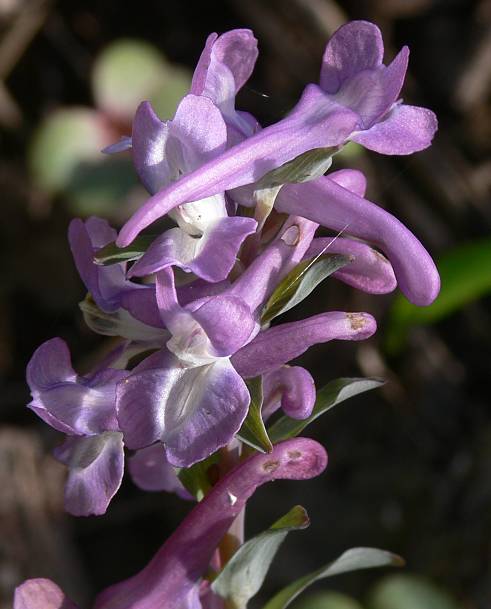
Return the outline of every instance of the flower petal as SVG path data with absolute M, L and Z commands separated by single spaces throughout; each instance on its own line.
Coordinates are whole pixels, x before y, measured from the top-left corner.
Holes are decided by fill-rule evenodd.
M 209 98 L 188 94 L 180 103 L 173 119 L 169 124 L 169 132 L 171 136 L 180 142 L 182 151 L 183 171 L 187 173 L 196 169 L 220 154 L 225 150 L 227 139 L 227 132 L 226 125 L 220 111 Z
M 409 57 L 409 49 L 405 46 L 388 67 L 382 66 L 375 70 L 366 70 L 354 75 L 344 83 L 338 93 L 330 98 L 356 112 L 360 117 L 363 128 L 368 129 L 390 109 L 397 99 L 403 85 Z
M 15 589 L 13 609 L 78 609 L 76 605 L 71 601 L 55 583 L 48 579 L 40 578 L 27 580 Z
M 311 375 L 306 369 L 296 366 L 283 366 L 278 369 L 264 375 L 263 380 L 263 389 L 264 401 L 262 411 L 263 419 L 268 417 L 281 407 L 286 414 L 291 417 L 297 419 L 306 419 L 312 412 L 316 397 L 316 390 L 314 381 Z
M 129 292 L 122 297 L 122 306 L 130 312 L 133 317 L 149 325 L 160 328 L 164 325 L 156 302 L 155 285 L 148 285 L 147 289 Z M 177 287 L 177 293 L 179 302 L 184 306 L 189 303 L 203 298 L 220 294 L 230 287 L 230 283 L 227 280 L 215 283 L 211 283 L 198 279 L 187 284 Z
M 211 364 L 190 368 L 183 368 L 179 360 L 166 353 L 159 358 L 154 358 L 153 362 L 158 368 L 138 370 L 122 383 L 118 391 L 118 415 L 121 427 L 125 435 L 125 443 L 130 448 L 140 448 L 159 440 L 165 444 L 169 462 L 180 467 L 187 467 L 205 458 L 229 442 L 240 427 L 246 415 L 250 398 L 246 385 L 227 359 L 221 359 Z
M 68 466 L 69 470 L 68 478 L 65 487 L 65 509 L 73 515 L 78 516 L 99 515 L 104 514 L 112 498 L 118 490 L 122 480 L 124 468 L 124 450 L 122 433 L 116 432 L 108 432 L 93 437 L 69 438 L 59 447 L 54 452 L 56 458 Z
M 175 173 L 169 164 L 166 153 L 166 145 L 169 135 L 169 121 L 162 121 L 157 115 L 149 102 L 142 102 L 137 108 L 133 122 L 132 141 L 132 154 L 136 170 L 144 186 L 150 193 L 154 193 L 177 177 Z
M 344 82 L 361 71 L 374 69 L 382 64 L 384 49 L 381 32 L 375 24 L 365 21 L 351 21 L 338 29 L 331 38 L 326 47 L 323 58 L 320 79 L 320 85 L 325 92 L 335 94 Z
M 27 380 L 32 393 L 33 399 L 29 407 L 54 428 L 69 434 L 83 435 L 118 429 L 115 414 L 115 392 L 116 384 L 128 375 L 128 371 L 112 369 L 98 370 L 96 374 L 86 378 L 77 376 L 71 367 L 70 354 L 65 342 L 57 337 L 42 344 L 33 355 L 27 367 Z
M 151 274 L 169 266 L 176 266 L 190 272 L 207 281 L 218 282 L 226 278 L 234 266 L 239 248 L 246 237 L 254 232 L 256 227 L 256 221 L 251 218 L 233 217 L 225 217 L 212 224 L 201 237 L 195 237 L 188 234 L 179 228 L 170 229 L 153 241 L 146 253 L 133 265 L 128 276 L 143 276 Z
M 262 253 L 258 255 L 234 283 L 229 293 L 235 295 L 248 304 L 253 312 L 263 305 L 282 279 L 301 261 L 311 242 L 318 225 L 298 216 L 291 216 L 287 220 L 274 240 Z
M 201 56 L 194 74 L 190 93 L 210 98 L 221 111 L 227 123 L 240 133 L 241 138 L 254 132 L 254 126 L 240 113 L 235 111 L 235 97 L 238 91 L 250 77 L 258 55 L 257 46 L 257 41 L 250 30 L 244 29 L 238 29 L 223 33 L 218 39 L 216 34 L 212 34 L 208 37 L 205 48 Z
M 59 338 L 54 338 L 45 342 L 36 349 L 28 364 L 26 373 L 27 381 L 32 393 L 46 390 L 50 388 L 55 384 L 63 382 L 75 382 L 77 377 L 76 373 L 72 368 L 70 352 L 66 342 Z
M 234 353 L 250 340 L 252 334 L 257 331 L 256 323 L 251 314 L 251 310 L 244 301 L 232 295 L 213 296 L 198 308 L 193 310 L 193 316 L 203 329 L 210 341 L 217 357 L 227 357 Z
M 440 282 L 438 271 L 431 257 L 416 237 L 398 220 L 382 208 L 342 187 L 326 176 L 308 183 L 287 185 L 282 188 L 275 202 L 275 207 L 281 212 L 303 216 L 333 230 L 342 231 L 375 244 L 387 257 L 392 265 L 401 290 L 410 301 L 421 306 L 427 305 L 434 301 L 439 292 Z
M 332 276 L 362 291 L 373 294 L 383 294 L 392 292 L 397 286 L 397 281 L 391 264 L 383 255 L 366 244 L 355 240 L 337 237 L 339 238 L 320 238 L 314 239 L 305 256 L 308 259 L 322 255 L 322 253 L 347 255 L 353 257 L 353 261 L 335 272 Z
M 90 217 L 85 223 L 79 219 L 72 220 L 69 226 L 68 238 L 77 269 L 83 282 L 97 304 L 101 309 L 107 312 L 113 312 L 120 307 L 121 296 L 124 292 L 135 289 L 141 289 L 138 285 L 132 284 L 125 279 L 125 264 L 117 264 L 109 266 L 101 266 L 94 263 L 94 255 L 97 250 L 116 239 L 116 231 L 110 227 L 106 220 L 100 218 Z
M 401 104 L 396 104 L 384 119 L 365 131 L 356 132 L 350 139 L 359 143 L 368 149 L 373 150 L 382 154 L 399 155 L 411 154 L 424 149 L 430 145 L 438 126 L 437 119 L 433 112 L 425 108 Z
M 313 345 L 334 340 L 362 340 L 370 337 L 376 331 L 376 323 L 373 317 L 366 313 L 349 313 L 335 311 L 314 316 L 302 321 L 282 324 L 260 332 L 254 340 L 239 351 L 231 358 L 232 364 L 242 377 L 250 378 L 273 371 L 280 366 L 299 356 Z
M 117 242 L 120 247 L 128 245 L 144 228 L 179 205 L 191 201 L 196 201 L 233 188 L 257 181 L 268 172 L 291 160 L 304 152 L 313 148 L 334 146 L 344 142 L 357 124 L 358 118 L 355 113 L 328 100 L 323 92 L 315 85 L 308 85 L 305 90 L 300 101 L 289 116 L 238 144 L 196 170 L 182 177 L 176 182 L 153 196 L 137 211 L 121 230 Z
M 181 483 L 176 474 L 174 467 L 168 462 L 163 445 L 159 443 L 139 450 L 132 456 L 128 460 L 128 469 L 134 483 L 143 490 L 148 491 L 164 491 L 175 493 L 184 499 L 192 500 L 193 498 Z
M 264 483 L 277 479 L 309 479 L 320 474 L 327 465 L 327 456 L 324 449 L 315 441 L 303 438 L 296 438 L 276 445 L 271 454 L 257 454 L 240 464 L 216 484 L 210 492 L 191 512 L 143 570 L 136 575 L 105 590 L 96 600 L 94 609 L 109 609 L 115 607 L 119 609 L 154 609 L 161 606 L 167 609 L 183 609 L 183 603 L 197 586 L 202 575 L 206 572 L 216 547 L 255 490 Z

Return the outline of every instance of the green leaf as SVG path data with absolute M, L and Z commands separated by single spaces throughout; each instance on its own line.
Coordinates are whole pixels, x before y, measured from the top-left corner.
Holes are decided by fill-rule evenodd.
M 389 353 L 397 353 L 404 344 L 408 329 L 413 326 L 434 323 L 449 315 L 485 294 L 491 291 L 491 239 L 488 238 L 463 245 L 451 250 L 441 257 L 437 264 L 441 279 L 441 291 L 435 302 L 427 307 L 418 307 L 410 303 L 401 296 L 395 300 L 392 308 L 387 331 L 385 345 Z
M 350 257 L 341 255 L 323 254 L 323 255 L 300 263 L 284 278 L 276 288 L 266 304 L 261 317 L 262 323 L 268 323 L 274 318 L 294 307 L 307 297 L 315 288 L 320 283 L 330 275 L 352 261 Z
M 321 592 L 314 594 L 312 594 L 298 602 L 295 603 L 293 609 L 364 609 L 356 600 L 341 593 L 329 591 L 330 592 Z
M 157 237 L 154 235 L 141 235 L 136 238 L 129 246 L 122 248 L 117 247 L 115 242 L 110 243 L 98 250 L 94 257 L 95 263 L 101 265 L 110 265 L 139 259 L 146 251 L 152 242 Z
M 325 578 L 344 573 L 363 569 L 387 566 L 401 566 L 405 563 L 402 558 L 389 552 L 373 548 L 353 548 L 345 552 L 338 558 L 334 561 L 315 571 L 293 582 L 282 590 L 269 601 L 262 609 L 285 609 L 298 595 L 315 582 Z
M 228 602 L 227 606 L 233 609 L 245 609 L 249 600 L 259 591 L 271 564 L 280 546 L 290 531 L 306 528 L 309 524 L 309 519 L 304 507 L 296 506 L 267 530 L 246 542 L 239 548 L 212 584 L 212 590 Z
M 219 451 L 204 460 L 199 462 L 188 468 L 181 468 L 177 470 L 177 476 L 185 488 L 200 502 L 213 485 L 212 482 L 211 469 L 219 462 Z
M 279 419 L 270 427 L 268 431 L 271 441 L 275 444 L 279 442 L 298 435 L 311 423 L 323 414 L 338 404 L 361 393 L 374 389 L 383 385 L 384 381 L 376 379 L 364 378 L 340 378 L 330 382 L 317 392 L 317 398 L 312 413 L 308 418 L 301 420 L 294 419 L 287 416 L 283 416 Z
M 332 163 L 332 156 L 339 151 L 339 147 L 327 147 L 325 148 L 318 148 L 307 151 L 281 166 L 269 172 L 262 177 L 258 183 L 258 188 L 270 188 L 282 185 L 286 183 L 299 183 L 308 181 L 321 176 L 329 169 Z
M 251 397 L 248 414 L 242 425 L 237 435 L 240 440 L 261 453 L 268 453 L 272 451 L 273 446 L 269 438 L 263 421 L 261 412 L 263 401 L 262 378 L 258 377 L 247 381 L 247 383 Z
M 371 602 L 369 606 L 373 609 L 458 609 L 458 604 L 444 591 L 427 579 L 417 576 L 405 574 L 387 577 L 377 584 L 370 598 Z

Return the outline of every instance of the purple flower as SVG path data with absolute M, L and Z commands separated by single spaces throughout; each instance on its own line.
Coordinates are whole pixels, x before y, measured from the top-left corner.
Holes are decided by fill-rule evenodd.
M 388 66 L 383 65 L 384 46 L 380 30 L 375 24 L 364 21 L 352 21 L 339 28 L 327 44 L 323 58 L 320 79 L 320 87 L 328 100 L 353 110 L 358 116 L 356 128 L 348 138 L 361 144 L 365 147 L 383 154 L 410 154 L 428 147 L 437 128 L 437 121 L 434 113 L 427 109 L 403 104 L 398 98 L 403 85 L 408 63 L 409 49 L 405 46 Z
M 350 313 L 334 311 L 317 315 L 301 321 L 281 324 L 260 332 L 252 341 L 237 352 L 231 359 L 232 363 L 237 371 L 245 378 L 251 378 L 274 371 L 280 366 L 301 355 L 311 346 L 333 340 L 363 340 L 373 335 L 376 329 L 376 320 L 367 313 Z
M 86 321 L 93 330 L 101 334 L 113 336 L 122 336 L 130 340 L 142 342 L 155 342 L 162 344 L 161 333 L 152 322 L 154 291 L 151 286 L 138 285 L 126 279 L 126 263 L 103 266 L 96 263 L 94 257 L 100 249 L 115 240 L 117 233 L 106 220 L 96 217 L 91 217 L 84 222 L 79 219 L 72 220 L 69 227 L 68 238 L 77 269 L 90 295 L 95 302 L 99 310 L 95 312 L 90 302 L 83 302 L 80 306 L 84 312 Z M 136 302 L 138 306 L 131 306 Z
M 377 325 L 369 314 L 339 312 L 322 314 L 306 320 L 259 331 L 259 321 L 263 307 L 281 279 L 303 259 L 312 241 L 316 226 L 313 222 L 292 216 L 286 221 L 276 237 L 237 279 L 234 283 L 212 295 L 189 301 L 184 307 L 179 301 L 172 271 L 166 268 L 156 274 L 156 299 L 159 315 L 170 336 L 165 347 L 141 362 L 119 386 L 117 392 L 118 421 L 128 447 L 138 449 L 160 441 L 164 444 L 168 460 L 175 466 L 187 467 L 203 459 L 231 441 L 246 416 L 250 399 L 243 379 L 268 373 L 265 383 L 283 394 L 281 402 L 287 412 L 298 418 L 309 416 L 313 405 L 313 382 L 307 372 L 297 368 L 287 369 L 282 366 L 313 345 L 335 339 L 359 340 L 372 335 Z M 277 399 L 272 395 L 266 410 L 277 409 Z
M 316 399 L 316 390 L 314 380 L 308 371 L 302 367 L 285 365 L 263 375 L 263 392 L 264 400 L 261 414 L 264 421 L 280 408 L 289 416 L 296 419 L 304 419 L 310 416 Z
M 194 200 L 200 200 L 237 187 L 256 182 L 267 173 L 311 149 L 338 146 L 352 139 L 372 149 L 388 154 L 407 154 L 426 148 L 430 143 L 438 124 L 432 111 L 399 103 L 398 98 L 407 68 L 408 50 L 405 46 L 389 66 L 383 65 L 383 46 L 380 31 L 375 25 L 362 21 L 353 21 L 340 28 L 329 41 L 323 59 L 320 86 L 312 84 L 307 86 L 298 104 L 286 118 L 239 143 L 149 199 L 124 226 L 118 238 L 119 246 L 128 245 L 141 230 L 182 203 Z
M 178 302 L 171 270 L 163 270 L 157 274 L 157 300 L 162 319 L 170 334 L 166 347 L 144 360 L 118 388 L 118 417 L 127 445 L 131 448 L 141 448 L 157 441 L 164 443 L 169 461 L 174 465 L 186 467 L 206 457 L 229 442 L 240 427 L 247 413 L 250 398 L 246 385 L 230 363 L 230 356 L 250 340 L 251 335 L 257 331 L 255 322 L 246 304 L 234 296 L 220 295 L 192 303 L 183 308 Z
M 397 281 L 391 264 L 382 254 L 368 245 L 359 241 L 340 237 L 334 238 L 315 238 L 304 256 L 306 260 L 315 258 L 325 253 L 350 256 L 353 261 L 334 273 L 332 277 L 336 278 L 355 288 L 371 294 L 383 294 L 392 292 L 397 286 Z
M 315 441 L 303 438 L 296 438 L 277 445 L 270 455 L 257 454 L 240 464 L 217 483 L 209 493 L 191 512 L 143 570 L 131 578 L 110 587 L 101 593 L 95 601 L 94 609 L 153 609 L 161 605 L 168 609 L 214 609 L 218 600 L 201 580 L 208 569 L 216 548 L 255 490 L 264 483 L 279 479 L 304 480 L 312 478 L 322 473 L 327 464 L 327 456 L 324 449 Z M 14 609 L 77 609 L 74 605 L 51 580 L 33 579 L 25 582 L 15 590 Z
M 101 514 L 105 512 L 110 501 L 119 488 L 123 476 L 124 456 L 122 435 L 117 424 L 115 405 L 117 383 L 128 375 L 126 371 L 107 368 L 85 377 L 77 375 L 71 364 L 69 351 L 64 341 L 54 338 L 42 344 L 33 355 L 27 367 L 27 380 L 33 397 L 29 407 L 41 418 L 54 428 L 65 433 L 70 437 L 55 452 L 55 456 L 68 466 L 69 473 L 65 491 L 65 504 L 67 511 L 75 515 Z
M 363 175 L 353 170 L 342 170 L 304 184 L 288 184 L 281 189 L 275 203 L 276 210 L 289 214 L 301 214 L 313 221 L 337 231 L 342 231 L 378 246 L 390 261 L 401 290 L 410 301 L 421 306 L 430 304 L 438 295 L 440 284 L 438 271 L 431 257 L 417 238 L 398 220 L 392 215 L 356 192 L 364 181 Z
M 91 217 L 84 222 L 78 218 L 72 220 L 69 227 L 68 235 L 70 246 L 78 272 L 88 291 L 100 309 L 108 313 L 114 312 L 121 307 L 121 302 L 124 295 L 129 292 L 141 289 L 143 287 L 126 280 L 126 265 L 122 263 L 109 266 L 101 266 L 94 263 L 94 255 L 102 248 L 116 239 L 117 233 L 115 229 L 111 228 L 106 220 L 96 217 Z
M 142 103 L 137 110 L 133 126 L 133 156 L 136 168 L 146 188 L 153 193 L 195 170 L 224 151 L 227 143 L 227 128 L 221 113 L 210 99 L 189 94 L 182 100 L 172 121 L 163 122 L 157 117 L 148 102 Z M 224 280 L 235 263 L 237 252 L 245 237 L 255 231 L 256 223 L 252 218 L 229 217 L 224 193 L 219 193 L 204 199 L 186 203 L 175 208 L 170 214 L 179 226 L 165 232 L 153 242 L 147 252 L 130 270 L 129 276 L 147 275 L 172 265 L 176 265 L 212 282 Z

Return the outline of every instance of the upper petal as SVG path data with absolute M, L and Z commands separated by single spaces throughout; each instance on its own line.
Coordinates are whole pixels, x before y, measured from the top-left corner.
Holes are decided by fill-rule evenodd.
M 354 75 L 343 83 L 339 91 L 332 97 L 337 102 L 356 112 L 361 117 L 361 125 L 363 129 L 368 129 L 390 109 L 398 97 L 403 84 L 407 68 L 409 53 L 408 47 L 404 47 L 388 67 L 382 66 L 374 70 L 366 70 Z
M 383 120 L 377 123 L 367 130 L 357 132 L 349 138 L 367 148 L 383 154 L 394 155 L 407 155 L 425 149 L 430 145 L 438 126 L 437 119 L 434 113 L 430 109 L 402 104 L 396 104 Z
M 27 580 L 15 589 L 13 609 L 78 609 L 76 605 L 71 601 L 55 583 L 48 579 L 40 578 Z
M 305 352 L 311 346 L 333 340 L 362 340 L 371 336 L 376 331 L 376 323 L 373 317 L 367 313 L 350 313 L 334 311 L 328 313 L 320 314 L 301 321 L 282 324 L 260 332 L 253 340 L 234 355 L 231 360 L 235 368 L 244 378 L 251 378 L 274 370 Z
M 27 379 L 31 389 L 33 400 L 29 406 L 49 424 L 66 433 L 77 434 L 91 434 L 117 429 L 115 414 L 115 392 L 116 384 L 129 373 L 125 371 L 108 369 L 100 371 L 92 377 L 86 379 L 77 376 L 71 367 L 70 354 L 66 344 L 60 339 L 52 339 L 39 347 L 29 362 L 27 370 Z
M 132 135 L 132 155 L 136 170 L 146 189 L 153 194 L 177 177 L 176 170 L 169 165 L 166 153 L 166 146 L 169 135 L 169 121 L 164 122 L 157 116 L 150 103 L 145 101 L 138 106 L 134 117 Z
M 169 123 L 170 135 L 180 142 L 184 167 L 180 168 L 183 173 L 193 171 L 220 154 L 225 150 L 227 135 L 226 125 L 220 111 L 211 100 L 205 97 L 189 94 L 180 102 L 173 120 Z
M 257 41 L 250 30 L 244 29 L 238 29 L 223 33 L 218 39 L 216 34 L 212 34 L 208 37 L 205 48 L 201 56 L 194 74 L 190 93 L 210 98 L 221 111 L 228 125 L 232 130 L 232 139 L 240 140 L 255 132 L 255 123 L 251 124 L 241 113 L 235 111 L 235 97 L 238 91 L 248 79 L 252 72 L 258 55 L 257 46 Z
M 381 32 L 375 24 L 365 21 L 351 21 L 338 29 L 331 38 L 326 47 L 323 58 L 320 77 L 320 86 L 328 93 L 337 93 L 343 82 L 362 71 L 376 68 L 382 64 L 384 49 Z
M 75 382 L 77 376 L 72 367 L 70 351 L 65 341 L 60 338 L 54 338 L 45 342 L 36 349 L 28 364 L 26 373 L 27 381 L 32 392 L 39 392 L 50 388 L 55 384 L 63 382 Z

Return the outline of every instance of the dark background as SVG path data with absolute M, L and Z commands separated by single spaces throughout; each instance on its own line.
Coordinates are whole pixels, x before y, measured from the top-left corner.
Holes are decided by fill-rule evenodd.
M 98 355 L 102 341 L 85 327 L 77 306 L 84 294 L 66 243 L 66 231 L 72 212 L 61 193 L 49 197 L 32 183 L 26 162 L 26 151 L 39 122 L 58 106 L 92 105 L 89 77 L 93 59 L 110 42 L 124 36 L 152 42 L 171 62 L 193 68 L 209 32 L 250 26 L 260 41 L 260 57 L 252 79 L 239 96 L 237 107 L 253 112 L 264 126 L 282 117 L 294 104 L 306 82 L 315 82 L 327 37 L 347 18 L 367 18 L 382 27 L 388 59 L 405 43 L 411 47 L 410 69 L 404 92 L 405 100 L 434 109 L 441 127 L 432 149 L 408 158 L 388 158 L 365 152 L 352 161 L 369 175 L 369 196 L 409 225 L 436 258 L 458 244 L 488 236 L 491 222 L 490 190 L 491 180 L 491 2 L 456 0 L 269 0 L 199 2 L 158 0 L 123 3 L 112 0 L 46 2 L 11 0 L 0 3 L 0 116 L 2 163 L 0 168 L 2 277 L 0 284 L 0 608 L 8 608 L 13 587 L 26 577 L 49 576 L 82 602 L 95 591 L 140 569 L 190 507 L 173 496 L 139 493 L 128 479 L 103 518 L 76 519 L 62 514 L 63 470 L 48 454 L 61 438 L 24 407 L 29 397 L 24 378 L 25 366 L 35 347 L 56 334 L 69 342 L 76 368 L 83 372 Z M 452 593 L 466 609 L 491 607 L 491 425 L 488 394 L 491 365 L 489 298 L 481 298 L 430 326 L 412 328 L 404 349 L 393 357 L 384 352 L 384 333 L 393 296 L 366 296 L 332 280 L 325 283 L 290 319 L 328 309 L 367 310 L 379 319 L 380 332 L 366 343 L 345 343 L 316 346 L 301 360 L 313 373 L 319 386 L 338 376 L 378 375 L 390 380 L 383 389 L 344 403 L 308 431 L 327 447 L 331 463 L 323 478 L 307 483 L 277 483 L 259 491 L 248 512 L 248 532 L 256 533 L 297 503 L 303 503 L 312 517 L 311 529 L 291 535 L 265 586 L 263 599 L 290 579 L 318 566 L 350 546 L 369 545 L 390 549 L 406 557 L 409 571 L 426 575 Z M 331 581 L 328 586 L 362 596 L 376 575 L 363 573 Z

